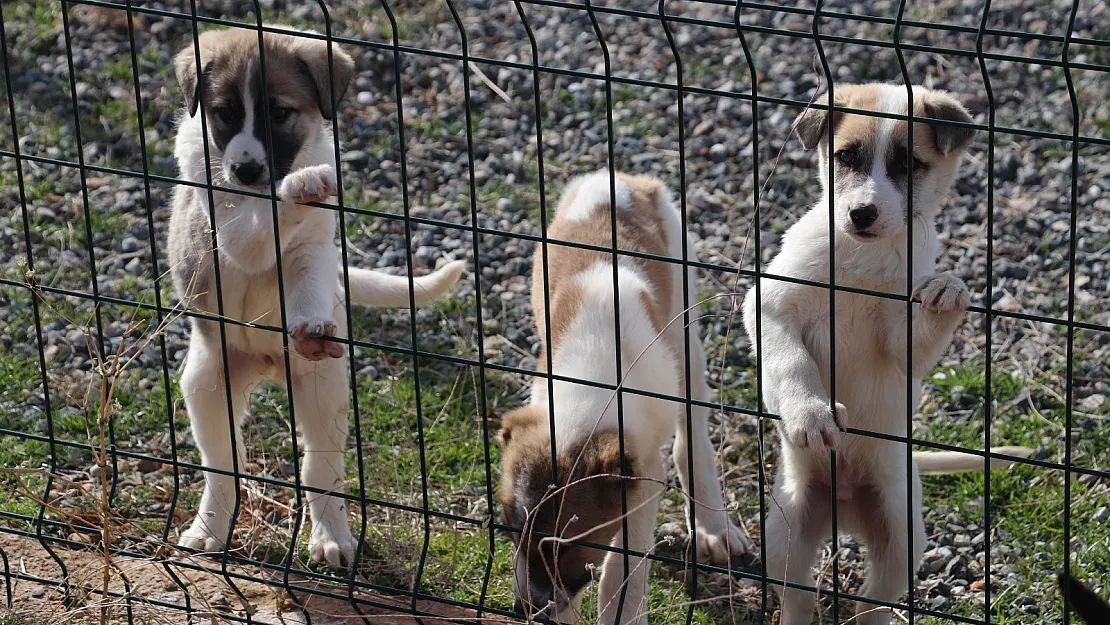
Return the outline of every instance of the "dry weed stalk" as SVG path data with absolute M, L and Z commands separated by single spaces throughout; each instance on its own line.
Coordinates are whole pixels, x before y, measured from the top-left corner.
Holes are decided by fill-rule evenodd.
M 113 513 L 111 497 L 115 475 L 110 475 L 114 453 L 110 432 L 112 419 L 119 408 L 116 393 L 123 375 L 159 337 L 163 336 L 167 328 L 185 314 L 186 302 L 179 301 L 177 307 L 154 327 L 148 330 L 149 320 L 139 318 L 140 306 L 136 306 L 126 317 L 127 325 L 114 352 L 104 353 L 95 343 L 102 345 L 104 337 L 98 335 L 87 319 L 83 322 L 72 318 L 53 304 L 36 282 L 34 272 L 27 270 L 25 287 L 52 312 L 71 326 L 82 332 L 93 364 L 88 390 L 84 396 L 84 407 L 88 408 L 95 395 L 97 417 L 95 431 L 87 431 L 88 442 L 98 471 L 98 492 L 91 493 L 95 501 L 95 512 L 99 533 L 98 548 L 102 557 L 99 594 L 101 599 L 96 601 L 100 625 L 109 625 L 113 603 L 110 593 L 113 572 L 126 582 L 125 574 L 113 560 L 113 548 L 117 526 L 120 522 Z M 37 496 L 20 479 L 19 488 L 45 509 L 57 514 L 60 520 L 73 530 L 72 515 Z M 4 472 L 17 475 L 35 474 L 52 476 L 73 485 L 72 481 L 40 469 L 25 471 L 5 469 Z M 91 317 L 99 314 L 99 303 L 95 303 Z M 76 488 L 85 495 L 90 494 L 79 484 Z M 84 606 L 87 611 L 95 606 Z

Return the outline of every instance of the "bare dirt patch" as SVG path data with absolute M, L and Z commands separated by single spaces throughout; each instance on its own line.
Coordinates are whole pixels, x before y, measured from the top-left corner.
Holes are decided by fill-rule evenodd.
M 0 547 L 9 559 L 12 608 L 0 621 L 36 624 L 87 623 L 101 622 L 101 611 L 105 609 L 107 622 L 116 623 L 132 622 L 171 625 L 187 623 L 186 597 L 192 610 L 192 623 L 243 622 L 249 605 L 253 622 L 298 624 L 306 622 L 302 611 L 308 610 L 312 623 L 329 624 L 367 622 L 376 625 L 440 624 L 478 621 L 474 612 L 425 601 L 417 601 L 416 612 L 422 615 L 419 619 L 412 616 L 410 598 L 384 596 L 358 591 L 353 594 L 363 616 L 348 601 L 310 594 L 314 591 L 346 595 L 346 588 L 291 576 L 292 594 L 282 587 L 280 575 L 242 567 L 228 566 L 234 588 L 222 574 L 220 562 L 210 557 L 168 561 L 112 556 L 110 590 L 114 596 L 105 599 L 93 589 L 100 589 L 104 572 L 103 553 L 50 545 L 68 569 L 70 588 L 68 595 L 62 585 L 29 581 L 27 577 L 55 580 L 64 579 L 59 565 L 36 539 L 0 533 Z M 484 617 L 482 623 L 508 622 L 502 617 Z M 185 589 L 170 576 L 176 575 Z M 125 588 L 124 576 L 128 580 L 130 591 Z

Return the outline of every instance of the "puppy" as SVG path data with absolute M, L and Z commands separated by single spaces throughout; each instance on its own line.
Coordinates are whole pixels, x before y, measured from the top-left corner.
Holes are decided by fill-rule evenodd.
M 1068 593 L 1068 605 L 1087 625 L 1105 625 L 1110 622 L 1110 603 L 1100 597 L 1091 589 L 1074 577 L 1061 572 L 1058 577 L 1058 582 L 1062 591 Z
M 893 603 L 906 589 L 907 571 L 916 569 L 926 542 L 917 467 L 908 473 L 904 443 L 840 433 L 846 426 L 901 437 L 907 436 L 907 387 L 914 406 L 919 403 L 922 377 L 934 366 L 947 347 L 971 297 L 965 284 L 952 273 L 936 273 L 935 261 L 941 251 L 933 223 L 954 183 L 959 161 L 973 139 L 973 131 L 964 127 L 918 123 L 913 128 L 912 165 L 907 162 L 908 136 L 906 121 L 835 112 L 810 108 L 797 119 L 795 128 L 805 148 L 818 147 L 823 192 L 819 201 L 784 236 L 782 250 L 766 269 L 770 273 L 826 283 L 830 281 L 829 245 L 835 245 L 835 284 L 904 295 L 908 282 L 913 284 L 913 318 L 908 322 L 905 302 L 840 291 L 835 294 L 835 411 L 830 409 L 830 318 L 828 289 L 765 278 L 761 280 L 761 341 L 766 409 L 778 414 L 782 454 L 766 528 L 769 576 L 812 586 L 811 566 L 820 543 L 831 535 L 832 489 L 836 489 L 839 531 L 858 534 L 868 546 L 868 574 L 860 595 Z M 905 116 L 908 109 L 907 89 L 901 86 L 871 84 L 835 87 L 835 105 Z M 971 122 L 971 117 L 959 102 L 944 92 L 913 87 L 913 115 L 946 121 Z M 808 591 L 780 587 L 783 625 L 810 624 L 816 596 Z M 960 453 L 914 454 L 931 473 L 983 469 L 983 459 Z M 891 613 L 861 601 L 858 620 L 863 625 L 888 624 Z M 756 298 L 753 289 L 746 297 L 743 310 L 745 330 L 756 348 Z M 1022 447 L 995 450 L 1024 457 L 1033 451 Z M 829 450 L 837 450 L 836 481 L 832 480 Z M 832 161 L 828 161 L 828 124 L 833 124 Z M 907 276 L 907 255 L 912 245 L 913 271 Z M 907 341 L 912 341 L 912 363 L 907 371 Z M 912 174 L 912 210 L 906 192 Z M 835 202 L 829 206 L 830 172 Z M 912 496 L 912 516 L 905 509 Z M 915 220 L 911 239 L 907 224 Z M 906 551 L 912 531 L 912 552 Z
M 344 345 L 328 339 L 347 337 L 333 211 L 301 204 L 324 201 L 337 192 L 331 119 L 355 69 L 351 56 L 333 46 L 334 101 L 328 69 L 328 48 L 324 41 L 267 33 L 264 40 L 266 74 L 263 78 L 256 31 L 234 29 L 204 33 L 199 39 L 200 74 L 192 45 L 178 55 L 175 70 L 187 103 L 178 128 L 175 154 L 182 179 L 269 194 L 272 179 L 277 189 L 281 261 L 291 356 L 293 411 L 304 436 L 303 484 L 324 492 L 343 489 L 349 379 Z M 199 188 L 178 185 L 172 204 L 168 248 L 175 287 L 190 307 L 215 315 L 220 312 L 230 320 L 282 327 L 272 200 L 216 191 Z M 181 546 L 206 551 L 222 550 L 229 533 L 236 486 L 233 471 L 232 435 L 240 454 L 244 448 L 239 428 L 253 390 L 262 380 L 287 382 L 282 334 L 244 325 L 225 325 L 229 389 L 226 385 L 220 325 L 215 321 L 193 317 L 188 352 L 180 380 L 184 400 L 206 472 L 206 482 L 198 516 L 178 540 Z M 342 499 L 311 492 L 306 496 L 313 528 L 309 545 L 312 560 L 342 568 L 352 561 L 355 547 Z M 350 301 L 363 306 L 409 306 L 409 279 L 349 267 Z M 448 292 L 463 269 L 458 261 L 414 281 L 415 304 L 425 304 Z M 212 209 L 214 213 L 220 278 L 217 286 L 212 248 Z M 201 108 L 206 121 L 207 137 L 202 133 Z
M 529 530 L 647 553 L 652 550 L 659 497 L 667 480 L 658 450 L 674 435 L 673 456 L 686 497 L 697 503 L 695 536 L 698 560 L 721 565 L 750 547 L 746 535 L 727 518 L 708 430 L 709 409 L 692 408 L 692 431 L 688 431 L 685 405 L 634 394 L 623 394 L 624 452 L 621 456 L 615 391 L 555 380 L 550 399 L 546 378 L 536 377 L 530 404 L 505 416 L 499 438 L 503 446 L 502 477 L 499 494 L 504 524 L 525 529 L 514 537 L 514 588 L 519 612 L 541 613 L 564 622 L 578 622 L 581 593 L 593 577 L 592 569 L 600 566 L 599 623 L 615 623 L 622 586 L 628 585 L 620 623 L 647 623 L 644 614 L 649 560 L 630 556 L 627 580 L 622 555 L 554 539 L 529 536 Z M 694 400 L 709 401 L 705 361 L 694 310 L 688 330 L 683 328 L 682 265 L 621 256 L 618 264 L 621 372 L 616 371 L 617 335 L 614 308 L 614 281 L 612 255 L 550 243 L 547 248 L 549 297 L 545 302 L 543 252 L 539 246 L 534 257 L 532 301 L 541 348 L 538 360 L 542 371 L 550 349 L 554 374 L 680 397 L 685 396 L 687 369 Z M 618 249 L 681 259 L 685 234 L 666 188 L 656 179 L 617 174 L 615 184 Z M 548 232 L 552 239 L 612 247 L 610 174 L 604 171 L 573 181 L 566 190 Z M 554 491 L 549 414 L 554 407 L 557 485 L 566 489 Z M 628 535 L 626 543 L 622 531 L 622 482 L 627 489 Z M 691 300 L 695 299 L 696 272 L 691 267 L 687 274 Z M 689 473 L 688 440 L 693 452 L 693 490 Z M 551 336 L 546 335 L 545 308 L 550 304 Z M 690 352 L 689 367 L 681 366 L 687 339 Z M 687 259 L 695 260 L 693 243 L 687 238 Z

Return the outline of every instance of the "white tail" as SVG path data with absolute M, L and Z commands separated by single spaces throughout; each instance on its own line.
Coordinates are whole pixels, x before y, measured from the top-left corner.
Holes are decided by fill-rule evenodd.
M 982 456 L 951 451 L 940 451 L 938 452 L 913 452 L 913 457 L 917 464 L 920 474 L 933 475 L 980 471 L 984 468 L 984 462 Z M 1024 458 L 1029 457 L 1035 450 L 1025 447 L 1004 446 L 991 448 L 990 452 Z M 1002 468 L 1011 465 L 1013 461 L 997 458 L 991 458 L 990 465 L 992 469 Z
M 354 304 L 370 307 L 406 307 L 410 305 L 409 294 L 410 277 L 406 276 L 396 276 L 372 270 L 349 267 L 350 301 Z M 422 306 L 434 301 L 450 291 L 461 275 L 464 265 L 463 261 L 453 261 L 430 274 L 412 278 L 415 306 Z

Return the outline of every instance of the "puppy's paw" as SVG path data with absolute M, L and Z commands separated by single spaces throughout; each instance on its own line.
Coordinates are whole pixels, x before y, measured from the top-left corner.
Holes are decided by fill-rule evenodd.
M 324 202 L 330 197 L 334 196 L 339 192 L 335 168 L 330 165 L 316 165 L 307 167 L 291 172 L 281 181 L 279 189 L 279 196 L 281 200 L 300 204 L 314 202 Z
M 811 401 L 784 406 L 781 414 L 782 421 L 780 425 L 788 441 L 799 449 L 836 449 L 840 432 L 842 431 L 846 420 L 846 407 L 838 402 L 835 405 L 835 412 L 831 411 L 828 404 L 820 401 Z
M 950 272 L 944 272 L 922 280 L 915 288 L 912 297 L 920 301 L 925 310 L 937 313 L 959 312 L 965 310 L 970 305 L 970 292 L 962 280 Z
M 177 543 L 179 546 L 189 550 L 202 552 L 213 553 L 222 551 L 224 547 L 224 541 L 223 537 L 217 536 L 214 531 L 198 518 L 189 529 L 182 533 Z
M 309 360 L 318 361 L 327 358 L 341 358 L 345 352 L 342 344 L 325 339 L 336 337 L 338 328 L 336 321 L 330 318 L 312 317 L 313 318 L 295 319 L 290 324 L 289 333 L 294 342 L 295 351 Z
M 315 563 L 326 564 L 335 569 L 343 570 L 349 568 L 354 561 L 355 549 L 355 541 L 348 527 L 344 525 L 333 531 L 329 525 L 324 524 L 314 527 L 309 543 L 309 550 L 310 560 Z
M 735 558 L 750 552 L 752 548 L 752 543 L 743 530 L 729 519 L 724 511 L 705 511 L 699 510 L 695 535 L 698 557 L 698 562 L 712 564 L 718 566 L 727 566 Z M 711 517 L 703 521 L 703 516 Z

